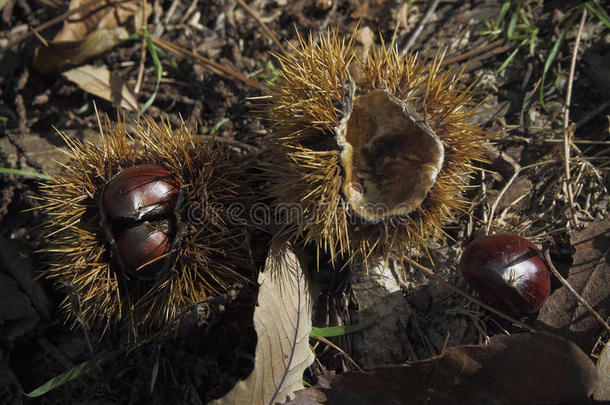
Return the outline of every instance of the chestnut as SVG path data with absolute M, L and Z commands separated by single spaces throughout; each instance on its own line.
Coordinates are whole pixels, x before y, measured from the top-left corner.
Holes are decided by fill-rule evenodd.
M 520 316 L 528 313 L 538 311 L 550 293 L 550 272 L 547 266 L 540 256 L 537 248 L 529 241 L 517 235 L 511 234 L 497 234 L 480 238 L 471 243 L 465 250 L 462 255 L 459 266 L 462 274 L 471 287 L 480 295 L 498 309 L 508 314 Z
M 118 252 L 123 262 L 129 269 L 134 271 L 139 275 L 147 274 L 155 272 L 163 267 L 166 255 L 170 252 L 171 248 L 172 242 L 167 229 L 163 222 L 159 223 L 155 223 L 143 222 L 122 231 L 117 240 Z
M 113 222 L 124 221 L 136 222 L 145 220 L 149 220 L 170 215 L 176 203 L 179 189 L 178 181 L 170 172 L 162 167 L 154 165 L 140 165 L 127 168 L 116 175 L 109 181 L 103 193 L 103 208 L 108 219 Z

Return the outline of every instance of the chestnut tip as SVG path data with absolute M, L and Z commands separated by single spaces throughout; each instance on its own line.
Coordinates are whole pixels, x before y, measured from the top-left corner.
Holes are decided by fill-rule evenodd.
M 470 286 L 480 295 L 498 309 L 508 314 L 519 316 L 538 311 L 550 294 L 550 272 L 546 264 L 541 257 L 537 248 L 529 241 L 517 235 L 511 234 L 497 234 L 482 237 L 474 241 L 464 250 L 459 265 L 460 271 Z

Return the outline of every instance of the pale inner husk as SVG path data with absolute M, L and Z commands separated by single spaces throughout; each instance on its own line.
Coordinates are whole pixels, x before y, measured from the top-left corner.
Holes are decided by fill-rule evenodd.
M 419 207 L 434 184 L 443 164 L 444 150 L 442 142 L 426 122 L 406 104 L 392 96 L 385 90 L 378 89 L 353 98 L 351 111 L 347 111 L 340 125 L 335 129 L 338 143 L 341 148 L 341 159 L 345 177 L 342 187 L 342 191 L 350 206 L 359 216 L 368 221 L 377 222 L 393 216 L 407 215 Z

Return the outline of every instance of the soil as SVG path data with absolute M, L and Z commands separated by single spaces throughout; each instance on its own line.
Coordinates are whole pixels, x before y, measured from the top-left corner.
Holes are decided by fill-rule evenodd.
M 488 150 L 488 163 L 480 164 L 467 193 L 472 208 L 447 228 L 447 239 L 430 241 L 419 261 L 435 270 L 451 283 L 468 292 L 468 287 L 455 267 L 466 244 L 484 233 L 514 232 L 549 248 L 559 270 L 565 273 L 573 262 L 574 248 L 570 243 L 574 215 L 582 226 L 607 219 L 610 157 L 610 79 L 608 75 L 610 30 L 591 14 L 584 25 L 574 76 L 570 107 L 573 204 L 566 195 L 564 176 L 563 121 L 570 63 L 579 21 L 574 18 L 544 78 L 544 107 L 538 96 L 546 60 L 574 9 L 560 1 L 526 1 L 521 9 L 536 32 L 536 47 L 530 55 L 527 40 L 512 59 L 504 64 L 522 40 L 506 40 L 506 23 L 495 33 L 485 33 L 501 11 L 503 1 L 448 1 L 441 1 L 409 49 L 431 59 L 441 51 L 465 83 L 475 83 L 479 123 L 494 135 Z M 64 294 L 38 275 L 43 266 L 41 228 L 44 218 L 36 209 L 40 183 L 32 177 L 6 174 L 0 176 L 0 236 L 4 250 L 22 252 L 30 279 L 26 284 L 15 281 L 14 261 L 3 251 L 0 283 L 15 300 L 0 309 L 0 402 L 9 404 L 32 403 L 204 403 L 229 391 L 235 382 L 251 373 L 256 336 L 251 322 L 256 292 L 245 290 L 229 303 L 221 322 L 202 327 L 196 317 L 173 334 L 161 334 L 127 352 L 95 363 L 91 372 L 34 400 L 23 396 L 74 365 L 125 346 L 123 335 L 70 328 L 57 308 Z M 314 326 L 349 325 L 380 318 L 379 325 L 356 335 L 331 339 L 342 351 L 316 341 L 317 360 L 304 377 L 312 384 L 321 373 L 395 364 L 436 356 L 453 345 L 485 343 L 491 335 L 521 331 L 517 325 L 491 314 L 401 261 L 380 264 L 377 278 L 355 268 L 338 271 L 325 264 L 315 277 L 322 288 L 314 319 Z M 60 73 L 40 74 L 33 68 L 32 57 L 41 37 L 51 39 L 61 27 L 58 23 L 0 53 L 0 167 L 52 174 L 61 168 L 63 142 L 54 128 L 80 140 L 99 141 L 96 114 L 123 115 L 128 122 L 137 116 L 84 91 Z M 166 53 L 162 54 L 164 73 L 153 103 L 146 113 L 156 120 L 167 119 L 176 127 L 183 123 L 205 134 L 222 122 L 215 135 L 235 144 L 245 154 L 262 146 L 268 130 L 252 110 L 252 98 L 263 95 L 262 91 L 187 58 Z M 148 26 L 151 35 L 192 51 L 260 82 L 271 77 L 278 64 L 272 52 L 280 52 L 258 23 L 238 2 L 230 0 L 156 2 Z M 248 3 L 286 48 L 298 44 L 297 32 L 304 36 L 336 28 L 346 36 L 358 29 L 358 47 L 376 46 L 380 36 L 403 49 L 430 5 L 426 1 L 364 0 L 255 0 Z M 37 27 L 69 9 L 67 0 L 0 0 L 0 49 L 32 27 Z M 138 79 L 144 42 L 133 38 L 86 63 L 107 68 L 133 87 Z M 155 92 L 155 66 L 147 57 L 137 99 L 142 105 Z M 585 343 L 591 352 L 601 333 L 597 329 Z M 269 238 L 252 239 L 264 253 Z M 523 321 L 534 324 L 536 313 Z M 553 289 L 562 287 L 555 279 Z

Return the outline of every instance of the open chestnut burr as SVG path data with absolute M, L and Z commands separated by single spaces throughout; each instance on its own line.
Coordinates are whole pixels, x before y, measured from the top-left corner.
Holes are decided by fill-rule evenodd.
M 224 145 L 205 140 L 185 127 L 174 129 L 164 123 L 158 124 L 146 118 L 129 128 L 123 122 L 111 123 L 107 120 L 100 129 L 101 147 L 64 137 L 68 146 L 68 161 L 61 172 L 53 176 L 52 180 L 41 185 L 40 210 L 46 214 L 45 232 L 47 251 L 45 275 L 66 291 L 63 307 L 73 325 L 99 326 L 104 331 L 116 326 L 134 334 L 147 332 L 172 323 L 190 305 L 224 293 L 237 284 L 248 284 L 253 276 L 242 241 L 244 221 L 229 215 L 230 206 L 247 204 L 245 193 L 238 193 L 238 179 L 242 167 L 229 159 L 231 151 Z
M 429 61 L 412 54 L 401 56 L 394 43 L 373 48 L 362 58 L 357 57 L 354 38 L 343 37 L 333 30 L 316 38 L 300 38 L 300 44 L 288 55 L 278 55 L 283 70 L 261 109 L 261 117 L 271 124 L 269 152 L 260 165 L 265 176 L 266 192 L 287 236 L 313 245 L 334 259 L 360 262 L 416 251 L 430 238 L 443 236 L 442 227 L 469 205 L 461 193 L 469 184 L 469 175 L 473 170 L 473 161 L 482 160 L 488 135 L 474 122 L 475 104 L 471 88 L 461 85 L 458 76 L 442 67 L 442 54 Z M 298 207 L 300 215 L 295 215 L 284 207 Z
M 539 310 L 550 294 L 550 272 L 547 266 L 540 256 L 537 248 L 529 241 L 517 235 L 511 234 L 497 234 L 479 238 L 470 244 L 463 253 L 459 265 L 462 274 L 472 288 L 495 307 L 508 314 L 515 315 L 522 315 Z

